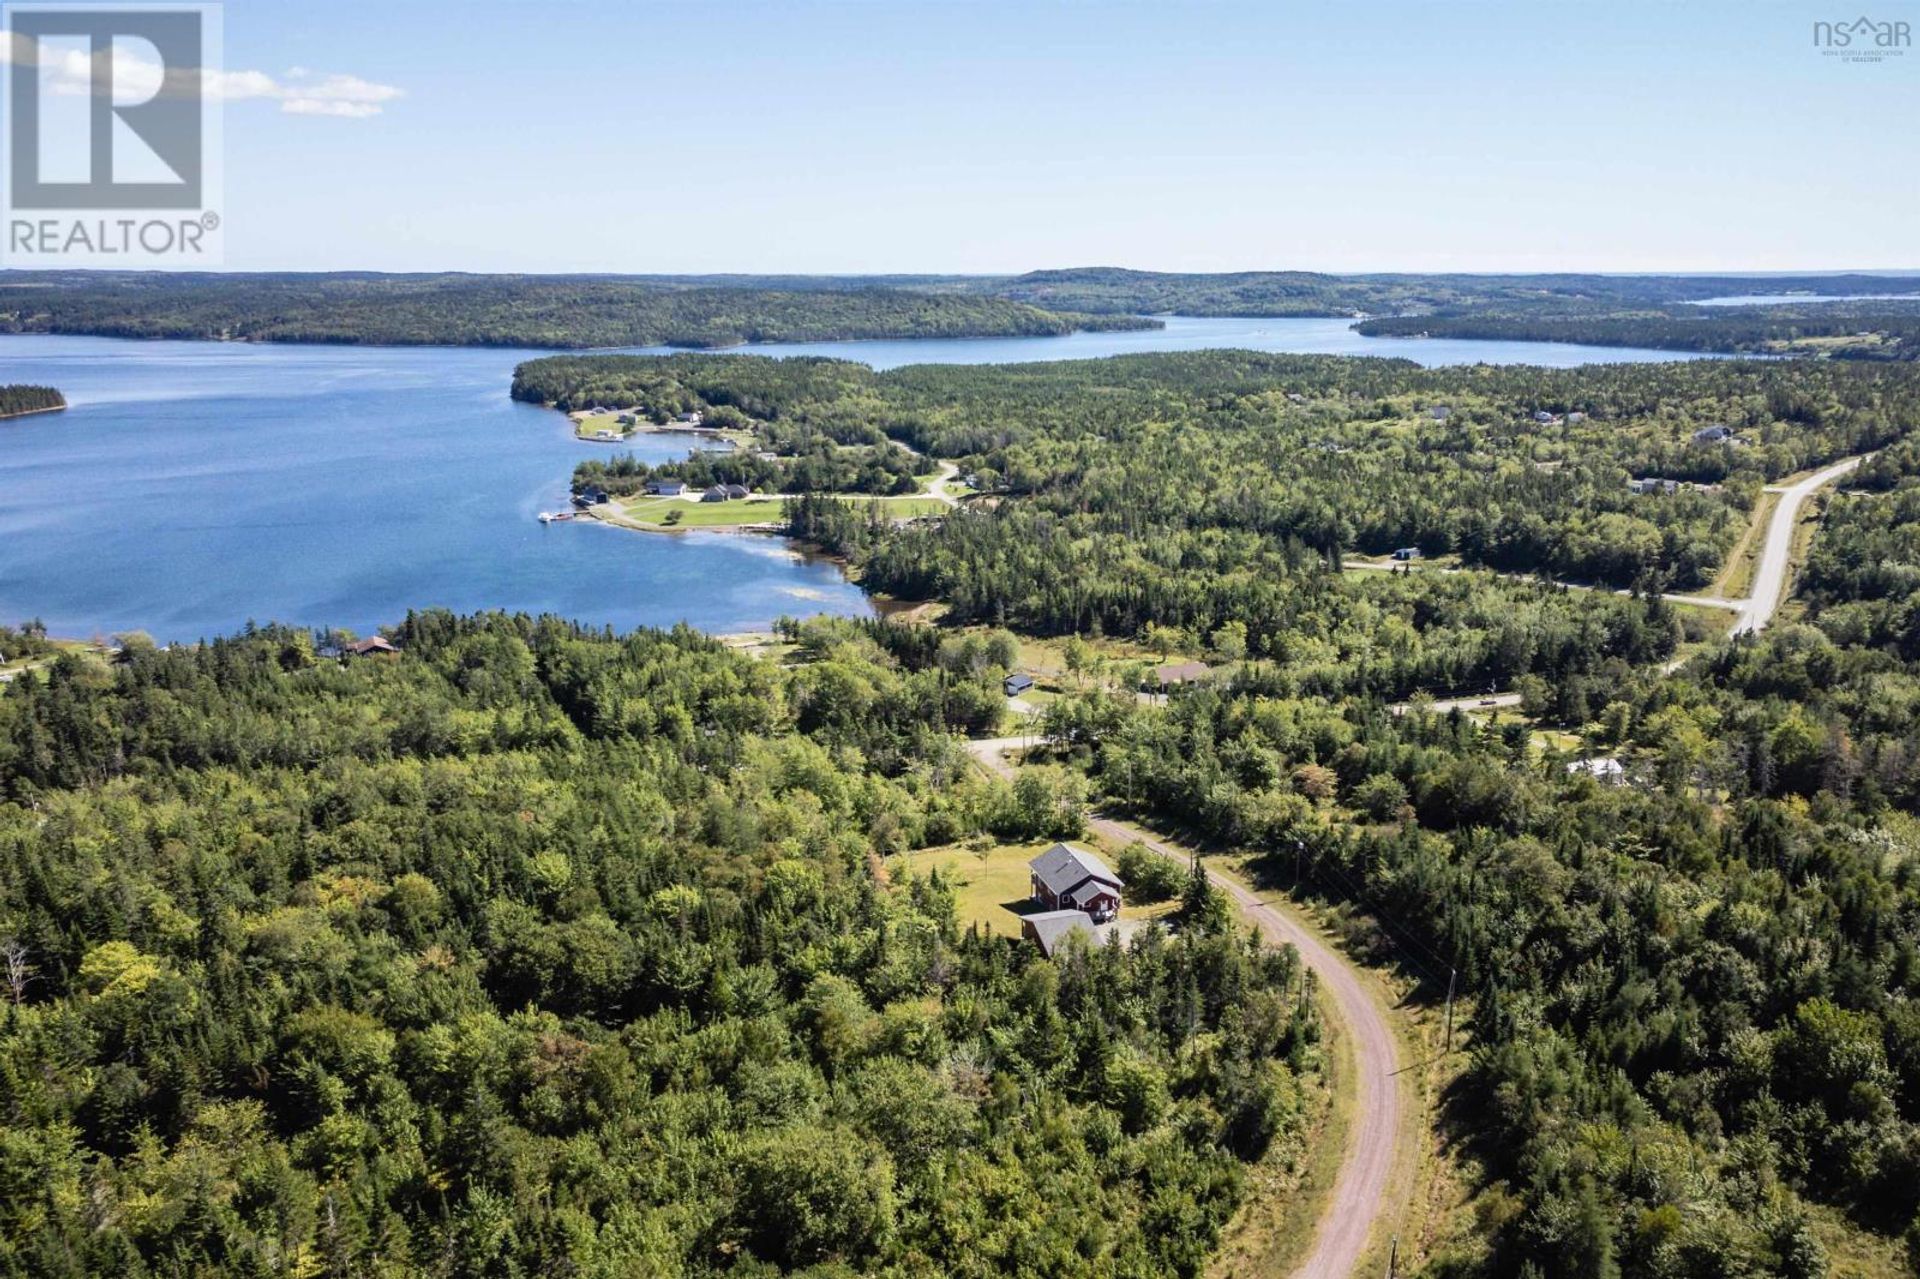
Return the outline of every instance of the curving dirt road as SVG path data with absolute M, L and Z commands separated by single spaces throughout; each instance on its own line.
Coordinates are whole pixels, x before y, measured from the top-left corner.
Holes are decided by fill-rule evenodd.
M 1292 944 L 1329 994 L 1354 1046 L 1357 1112 L 1348 1133 L 1348 1146 L 1318 1226 L 1313 1250 L 1294 1272 L 1294 1279 L 1340 1279 L 1353 1274 L 1387 1205 L 1397 1137 L 1406 1103 L 1395 1077 L 1400 1068 L 1398 1043 L 1379 1004 L 1372 998 L 1358 969 L 1295 919 L 1260 900 L 1253 891 L 1216 877 L 1214 882 L 1271 944 Z M 1015 771 L 1005 752 L 1022 748 L 1034 739 L 1015 737 L 967 741 L 968 752 L 988 770 L 1010 779 Z M 1185 863 L 1188 857 L 1128 824 L 1098 816 L 1087 823 L 1095 834 L 1124 845 L 1137 840 L 1153 851 Z

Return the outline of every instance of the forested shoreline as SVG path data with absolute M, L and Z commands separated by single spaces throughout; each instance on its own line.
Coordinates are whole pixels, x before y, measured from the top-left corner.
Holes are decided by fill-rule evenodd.
M 0 332 L 85 334 L 111 337 L 318 343 L 576 348 L 661 345 L 706 348 L 758 343 L 885 338 L 1055 336 L 1078 330 L 1157 327 L 1157 322 L 1133 317 L 1068 315 L 998 298 L 854 287 L 838 291 L 684 287 L 623 277 L 327 274 L 160 274 L 73 272 L 11 272 L 0 308 Z
M 1158 327 L 1155 315 L 1239 317 L 1353 316 L 1362 333 L 1580 342 L 1708 351 L 1757 351 L 1871 330 L 1885 334 L 1892 346 L 1862 358 L 1913 358 L 1915 309 L 1890 298 L 1920 289 L 1914 277 L 1855 274 L 1772 276 L 1329 274 L 1294 270 L 1184 274 L 1095 267 L 1043 270 L 1008 276 L 524 275 L 333 273 L 182 273 L 6 271 L 0 333 L 50 332 L 124 337 L 291 342 L 511 346 L 563 349 L 656 345 L 708 348 L 761 343 L 879 338 L 1046 336 L 1077 331 Z M 1686 304 L 1758 291 L 1863 296 L 1858 302 L 1720 309 Z
M 0 384 L 0 418 L 14 417 L 62 409 L 66 408 L 66 400 L 60 391 L 52 387 L 21 384 Z
M 923 365 L 878 372 L 850 362 L 812 359 L 590 356 L 531 361 L 516 372 L 515 395 L 572 404 L 584 399 L 672 412 L 724 409 L 743 415 L 762 440 L 797 455 L 831 446 L 857 454 L 895 441 L 954 464 L 975 486 L 963 510 L 905 526 L 814 489 L 787 504 L 790 532 L 850 559 L 867 588 L 906 600 L 940 599 L 956 620 L 1008 624 L 1035 633 L 1141 637 L 1151 627 L 1202 637 L 1238 626 L 1249 654 L 1315 670 L 1361 644 L 1381 613 L 1413 604 L 1424 621 L 1406 643 L 1375 650 L 1357 685 L 1396 695 L 1421 687 L 1459 689 L 1524 675 L 1540 651 L 1534 641 L 1493 642 L 1479 616 L 1524 610 L 1596 626 L 1623 602 L 1521 582 L 1341 572 L 1345 558 L 1412 548 L 1470 566 L 1656 592 L 1698 590 L 1714 576 L 1746 526 L 1764 483 L 1897 440 L 1920 407 L 1920 382 L 1906 368 L 1799 362 L 1423 369 L 1404 361 L 1205 352 L 987 368 Z M 583 465 L 577 483 L 599 483 L 622 471 L 635 487 L 649 470 L 617 458 Z M 1651 476 L 1675 481 L 1675 493 L 1634 494 L 1628 479 Z M 1470 643 L 1427 653 L 1428 639 L 1457 627 Z
M 1498 306 L 1364 319 L 1355 325 L 1358 332 L 1374 336 L 1557 342 L 1719 353 L 1819 355 L 1837 359 L 1911 361 L 1920 358 L 1920 302 L 1888 300 L 1714 307 L 1684 306 L 1619 310 L 1597 307 L 1569 311 L 1550 306 L 1510 309 Z

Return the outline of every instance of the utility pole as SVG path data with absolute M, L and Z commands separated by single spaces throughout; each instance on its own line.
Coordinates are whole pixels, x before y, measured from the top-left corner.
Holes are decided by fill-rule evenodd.
M 1387 1279 L 1397 1279 L 1397 1236 L 1393 1236 L 1391 1243 L 1389 1263 L 1387 1274 Z
M 1453 1034 L 1453 1005 L 1455 982 L 1457 971 L 1450 967 L 1449 984 L 1446 1005 L 1446 1036 L 1443 1055 L 1450 1054 L 1452 1048 Z

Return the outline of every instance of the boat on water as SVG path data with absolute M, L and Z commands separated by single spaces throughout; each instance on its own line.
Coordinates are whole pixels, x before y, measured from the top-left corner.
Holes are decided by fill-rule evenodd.
M 572 511 L 551 511 L 547 512 L 540 512 L 538 516 L 539 521 L 544 524 L 553 522 L 568 521 L 576 519 L 576 513 Z

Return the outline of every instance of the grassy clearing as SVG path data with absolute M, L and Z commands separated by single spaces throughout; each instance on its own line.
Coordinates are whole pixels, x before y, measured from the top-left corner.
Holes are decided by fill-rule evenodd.
M 1780 494 L 1763 491 L 1755 505 L 1749 525 L 1731 552 L 1721 572 L 1705 593 L 1728 599 L 1742 599 L 1751 595 L 1753 578 L 1765 540 L 1765 531 L 1778 505 Z
M 646 497 L 614 504 L 628 521 L 656 528 L 708 528 L 781 523 L 783 519 L 783 500 L 779 498 L 755 497 L 723 502 L 706 502 L 679 497 Z
M 14 675 L 24 671 L 37 669 L 51 664 L 63 653 L 90 653 L 102 656 L 107 655 L 108 649 L 104 642 L 64 639 L 51 639 L 55 651 L 0 662 L 0 673 Z
M 630 432 L 632 426 L 619 424 L 618 417 L 628 415 L 608 412 L 600 414 L 586 414 L 572 419 L 574 423 L 576 437 L 592 441 L 600 431 L 610 431 L 624 439 Z
M 978 923 L 991 932 L 1010 937 L 1019 937 L 1022 917 L 1036 908 L 1030 897 L 1031 885 L 1028 863 L 1053 842 L 1013 845 L 995 845 L 979 850 L 963 846 L 950 846 L 909 854 L 908 863 L 916 874 L 925 874 L 937 867 L 954 884 L 958 917 L 962 928 Z M 1177 909 L 1177 902 L 1169 901 L 1145 906 L 1125 905 L 1120 917 L 1123 922 L 1163 918 Z M 1101 850 L 1111 866 L 1111 850 Z
M 1907 1262 L 1906 1249 L 1899 1239 L 1876 1235 L 1849 1221 L 1840 1210 L 1831 1206 L 1807 1203 L 1805 1207 L 1810 1224 L 1828 1253 L 1831 1266 L 1829 1279 L 1901 1279 L 1914 1273 Z
M 653 529 L 738 527 L 784 524 L 782 496 L 763 495 L 723 502 L 704 502 L 695 497 L 650 496 L 615 502 L 617 522 Z M 890 518 L 915 518 L 940 512 L 946 508 L 936 499 L 912 496 L 889 498 L 850 496 L 844 499 L 874 507 Z

